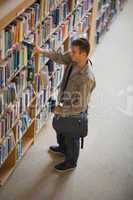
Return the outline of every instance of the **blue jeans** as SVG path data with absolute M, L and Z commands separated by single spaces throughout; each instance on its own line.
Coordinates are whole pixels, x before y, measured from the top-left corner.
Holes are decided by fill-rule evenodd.
M 64 152 L 66 161 L 70 162 L 73 165 L 77 165 L 78 157 L 79 157 L 80 145 L 80 138 L 78 137 L 73 137 L 75 138 L 65 136 L 61 135 L 63 134 L 57 133 L 57 142 L 59 145 L 62 151 Z

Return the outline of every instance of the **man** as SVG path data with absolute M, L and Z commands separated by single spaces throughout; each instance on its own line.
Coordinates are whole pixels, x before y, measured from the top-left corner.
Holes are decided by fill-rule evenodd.
M 63 117 L 82 113 L 83 112 L 87 112 L 89 100 L 90 100 L 90 96 L 92 92 L 95 87 L 95 79 L 93 74 L 91 70 L 90 61 L 89 62 L 88 57 L 90 50 L 90 46 L 87 40 L 83 38 L 80 38 L 72 41 L 71 48 L 70 52 L 64 53 L 64 54 L 53 51 L 48 51 L 36 46 L 34 53 L 40 53 L 49 58 L 57 63 L 62 64 L 66 66 L 63 79 L 61 83 L 58 98 L 60 104 L 54 110 L 55 114 L 61 115 Z M 55 169 L 60 172 L 68 171 L 69 170 L 73 170 L 77 165 L 79 155 L 80 145 L 80 138 L 78 137 L 71 138 L 71 137 L 64 136 L 60 133 L 57 133 L 57 140 L 58 146 L 51 146 L 49 149 L 51 152 L 65 156 L 65 161 L 55 166 Z M 66 87 L 66 78 L 68 79 Z M 72 70 L 70 74 L 70 66 Z M 69 73 L 69 78 L 67 77 Z M 66 88 L 64 92 L 64 87 Z

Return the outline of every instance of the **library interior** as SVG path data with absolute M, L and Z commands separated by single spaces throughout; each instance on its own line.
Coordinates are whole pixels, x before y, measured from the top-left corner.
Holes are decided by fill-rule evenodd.
M 132 58 L 133 32 L 133 0 L 0 0 L 0 200 L 75 200 L 133 200 L 133 136 L 132 132 L 133 128 L 133 62 Z M 64 126 L 67 131 L 63 130 L 64 134 L 69 131 L 71 125 L 70 121 L 75 119 L 76 115 L 65 116 L 63 112 L 63 107 L 68 100 L 66 96 L 59 106 L 58 104 L 60 91 L 64 86 L 64 91 L 68 88 L 73 89 L 78 76 L 79 93 L 84 79 L 86 83 L 91 83 L 92 73 L 95 79 L 95 87 L 87 107 L 87 137 L 84 138 L 84 144 L 83 149 L 79 147 L 80 154 L 77 165 L 67 165 L 69 161 L 64 161 L 68 156 L 68 151 L 67 147 L 76 154 L 75 150 L 76 146 L 67 146 L 63 152 L 50 152 L 49 147 L 57 143 L 56 138 L 56 132 L 53 127 L 54 119 L 58 120 L 69 125 Z M 88 66 L 89 71 L 83 73 L 72 69 L 72 76 L 67 70 L 71 65 L 80 67 L 78 62 L 72 60 L 72 65 L 67 59 L 68 67 L 65 64 L 65 54 L 75 55 L 76 47 L 80 57 L 85 55 L 87 43 L 90 46 L 89 53 L 86 58 L 88 63 L 81 67 Z M 68 162 L 63 169 L 58 164 Z M 82 145 L 83 137 L 75 145 Z M 77 121 L 78 130 L 86 126 L 81 127 Z M 60 59 L 54 59 L 54 55 L 58 55 Z M 65 140 L 71 136 L 66 135 Z M 71 141 L 75 142 L 76 140 L 72 138 Z M 74 96 L 76 102 L 78 97 Z M 72 126 L 76 126 L 73 121 Z M 88 89 L 88 97 L 90 94 Z

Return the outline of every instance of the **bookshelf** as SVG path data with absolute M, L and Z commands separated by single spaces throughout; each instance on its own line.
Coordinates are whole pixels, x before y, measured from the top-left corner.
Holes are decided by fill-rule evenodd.
M 0 30 L 4 28 L 5 27 L 18 16 L 22 13 L 30 6 L 36 1 L 34 0 L 12 0 L 14 1 L 8 0 L 1 0 L 0 3 L 0 13 L 1 11 L 0 20 Z
M 58 89 L 63 75 L 64 69 L 62 65 L 58 65 L 52 61 L 42 56 L 37 55 L 35 56 L 32 55 L 32 46 L 35 42 L 35 33 L 37 33 L 40 46 L 46 49 L 54 49 L 58 51 L 67 51 L 70 47 L 70 42 L 79 35 L 89 39 L 91 46 L 91 57 L 96 45 L 100 39 L 99 35 L 103 35 L 105 28 L 102 29 L 101 34 L 98 28 L 98 21 L 106 10 L 102 14 L 103 7 L 111 2 L 109 0 L 105 1 L 101 0 L 53 0 L 49 1 L 45 0 L 1 0 L 0 5 L 0 77 L 0 185 L 3 185 L 12 173 L 28 150 L 34 143 L 37 136 L 45 125 L 48 119 L 51 115 L 51 111 L 57 97 Z M 123 8 L 124 0 L 113 0 L 116 11 L 114 17 Z M 110 21 L 114 18 L 112 13 L 112 17 Z M 109 12 L 107 9 L 107 15 Z
M 124 5 L 127 0 L 99 0 L 97 4 L 96 22 L 95 43 L 98 44 L 99 44 L 101 40 L 104 35 L 110 28 L 110 26 L 115 18 L 118 14 L 123 8 Z

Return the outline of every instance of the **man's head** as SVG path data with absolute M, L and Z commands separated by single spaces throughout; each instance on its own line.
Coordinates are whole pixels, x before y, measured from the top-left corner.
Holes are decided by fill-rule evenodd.
M 80 39 L 73 40 L 71 46 L 71 56 L 73 61 L 75 62 L 79 62 L 87 59 L 88 56 L 90 51 L 90 45 L 87 39 L 83 38 L 78 38 Z

